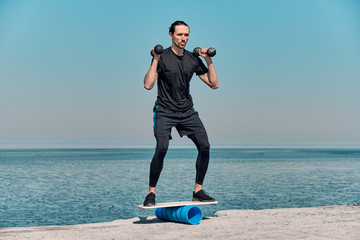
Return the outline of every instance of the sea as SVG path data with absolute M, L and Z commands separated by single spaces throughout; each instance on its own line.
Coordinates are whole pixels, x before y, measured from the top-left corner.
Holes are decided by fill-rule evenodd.
M 154 210 L 140 210 L 135 207 L 143 202 L 148 189 L 149 167 L 155 149 L 141 148 L 130 148 L 74 149 L 0 149 L 0 227 L 18 227 L 79 224 L 103 222 L 139 217 L 144 218 L 155 215 Z M 298 208 L 331 205 L 351 205 L 360 203 L 360 149 L 352 149 L 250 148 L 216 148 L 211 150 L 211 158 L 203 188 L 220 203 L 202 207 L 205 216 L 213 216 L 216 211 L 236 209 L 253 209 Z M 157 188 L 157 202 L 191 201 L 195 178 L 195 163 L 197 155 L 196 149 L 170 148 L 165 159 L 164 166 Z

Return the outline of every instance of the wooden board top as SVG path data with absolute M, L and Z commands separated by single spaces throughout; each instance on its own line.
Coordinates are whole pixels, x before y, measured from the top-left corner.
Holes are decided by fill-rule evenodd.
M 148 206 L 138 205 L 137 208 L 142 210 L 149 209 L 161 208 L 168 207 L 179 207 L 184 206 L 201 205 L 213 205 L 218 203 L 218 201 L 209 202 L 193 201 L 183 201 L 179 202 L 172 202 L 158 203 L 157 202 L 155 206 Z

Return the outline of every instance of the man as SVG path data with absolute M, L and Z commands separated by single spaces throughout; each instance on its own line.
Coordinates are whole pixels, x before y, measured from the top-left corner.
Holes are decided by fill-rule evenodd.
M 211 58 L 206 53 L 207 49 L 202 48 L 198 53 L 205 60 L 207 67 L 204 64 L 201 59 L 185 49 L 189 36 L 190 31 L 188 25 L 182 21 L 175 21 L 171 26 L 169 30 L 169 35 L 172 41 L 172 46 L 164 50 L 162 54 L 156 54 L 152 48 L 153 59 L 150 68 L 144 78 L 144 86 L 147 90 L 151 90 L 158 79 L 158 95 L 154 110 L 154 133 L 157 143 L 155 152 L 150 166 L 149 189 L 148 194 L 144 202 L 144 206 L 150 206 L 155 205 L 156 185 L 163 167 L 163 161 L 168 149 L 169 141 L 171 138 L 171 128 L 175 126 L 181 137 L 187 135 L 194 143 L 198 150 L 198 155 L 196 165 L 196 171 L 195 188 L 193 194 L 193 201 L 215 201 L 215 199 L 209 196 L 202 189 L 203 181 L 208 167 L 210 147 L 206 131 L 197 113 L 193 108 L 193 102 L 189 91 L 190 85 L 190 81 L 194 73 L 205 83 L 212 89 L 217 89 L 219 85 L 217 75 Z

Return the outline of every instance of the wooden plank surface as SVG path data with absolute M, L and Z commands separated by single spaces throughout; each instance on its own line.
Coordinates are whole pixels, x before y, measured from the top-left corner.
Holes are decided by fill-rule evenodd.
M 138 205 L 137 208 L 142 210 L 149 209 L 161 208 L 168 207 L 179 207 L 183 206 L 202 205 L 213 205 L 219 203 L 216 201 L 210 202 L 192 201 L 183 201 L 181 202 L 172 202 L 158 203 L 154 206 L 148 206 Z

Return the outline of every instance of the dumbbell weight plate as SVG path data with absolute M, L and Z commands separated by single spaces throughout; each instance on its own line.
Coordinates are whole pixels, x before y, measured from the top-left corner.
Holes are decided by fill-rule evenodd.
M 207 53 L 208 56 L 211 57 L 215 56 L 216 55 L 216 51 L 215 48 L 208 48 Z
M 163 46 L 161 45 L 156 45 L 154 48 L 154 52 L 157 54 L 162 54 L 163 52 Z
M 154 47 L 154 52 L 157 54 L 162 54 L 163 52 L 163 46 L 159 44 Z M 153 56 L 154 58 L 152 51 L 150 51 L 151 56 Z
M 197 58 L 199 55 L 199 51 L 201 48 L 200 47 L 196 47 L 197 48 L 194 48 L 193 53 Z

